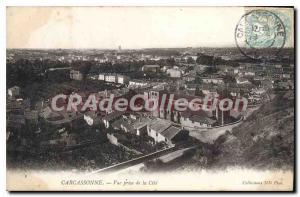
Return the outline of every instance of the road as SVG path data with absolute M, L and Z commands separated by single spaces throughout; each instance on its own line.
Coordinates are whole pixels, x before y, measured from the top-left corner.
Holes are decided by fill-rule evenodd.
M 178 148 L 174 146 L 166 149 L 165 149 L 152 153 L 135 158 L 128 161 L 122 162 L 118 164 L 114 165 L 94 171 L 88 174 L 90 174 L 105 173 L 107 172 L 116 171 L 130 167 L 135 165 L 140 164 L 151 159 L 153 159 L 161 156 L 168 153 L 178 150 Z
M 182 144 L 181 145 L 169 147 L 170 148 L 165 149 L 146 155 L 141 156 L 137 158 L 132 159 L 128 161 L 122 162 L 118 164 L 114 165 L 108 167 L 93 171 L 90 173 L 88 173 L 88 175 L 100 173 L 115 172 L 120 172 L 123 170 L 127 171 L 128 170 L 132 170 L 137 171 L 142 167 L 144 166 L 143 162 L 147 161 L 164 156 L 176 152 L 184 151 L 188 149 L 192 149 L 196 147 L 197 146 L 193 146 L 183 147 L 187 145 Z

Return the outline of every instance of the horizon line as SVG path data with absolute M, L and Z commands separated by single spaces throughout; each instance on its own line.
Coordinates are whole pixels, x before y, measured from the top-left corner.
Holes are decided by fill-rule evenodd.
M 115 50 L 119 51 L 119 50 L 118 48 L 94 48 L 90 47 L 92 48 L 6 48 L 6 50 L 44 50 Z M 140 48 L 122 48 L 120 51 L 133 50 L 138 50 L 157 49 L 198 49 L 205 48 L 209 49 L 216 48 L 222 49 L 220 48 L 234 48 L 238 49 L 238 47 L 231 46 L 223 47 L 203 47 L 191 47 L 187 46 L 189 47 L 158 47 Z M 257 48 L 258 50 L 263 49 L 271 49 L 269 50 L 275 49 L 279 49 L 277 48 L 271 48 L 268 47 L 264 48 Z M 294 47 L 284 47 L 280 49 L 294 49 Z M 243 47 L 241 48 L 245 48 L 247 47 Z M 251 49 L 250 47 L 249 49 Z

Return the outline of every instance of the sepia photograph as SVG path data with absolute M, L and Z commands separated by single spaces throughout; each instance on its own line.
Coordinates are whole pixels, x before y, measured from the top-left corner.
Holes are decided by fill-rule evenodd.
M 42 6 L 6 6 L 6 190 L 11 191 L 225 191 L 295 191 L 295 134 L 296 130 L 295 107 L 296 66 L 295 61 L 295 7 L 217 7 L 185 6 L 130 7 L 94 6 L 89 7 L 71 6 L 52 7 Z

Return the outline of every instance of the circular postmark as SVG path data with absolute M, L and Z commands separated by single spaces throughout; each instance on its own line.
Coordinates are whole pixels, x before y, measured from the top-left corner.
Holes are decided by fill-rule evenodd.
M 243 15 L 236 26 L 235 33 L 235 38 L 236 44 L 242 54 L 249 57 L 253 59 L 260 59 L 269 58 L 277 54 L 283 47 L 285 43 L 286 37 L 286 32 L 285 27 L 281 19 L 277 15 L 272 12 L 264 10 L 253 10 Z

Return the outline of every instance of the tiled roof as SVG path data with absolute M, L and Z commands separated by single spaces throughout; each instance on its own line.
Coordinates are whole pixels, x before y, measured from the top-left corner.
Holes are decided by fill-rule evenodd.
M 171 126 L 171 122 L 169 121 L 157 118 L 157 119 L 152 120 L 150 124 L 149 125 L 150 129 L 155 130 L 155 131 L 160 133 L 165 130 L 169 127 Z
M 161 132 L 161 136 L 162 135 L 166 138 L 170 140 L 174 138 L 181 130 L 181 129 L 174 126 L 171 126 L 165 130 Z

